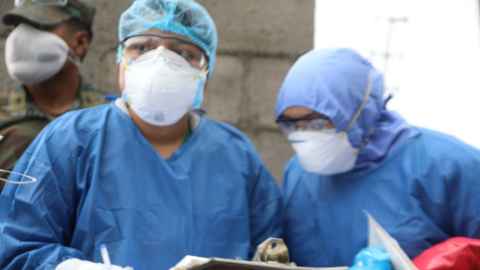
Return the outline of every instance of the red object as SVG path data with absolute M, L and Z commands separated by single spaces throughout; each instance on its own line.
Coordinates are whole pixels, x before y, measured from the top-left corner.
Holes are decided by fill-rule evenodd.
M 448 270 L 452 269 L 459 270 L 473 270 L 480 269 L 480 240 L 461 237 L 457 237 L 449 239 L 426 250 L 413 260 L 413 263 L 421 270 Z

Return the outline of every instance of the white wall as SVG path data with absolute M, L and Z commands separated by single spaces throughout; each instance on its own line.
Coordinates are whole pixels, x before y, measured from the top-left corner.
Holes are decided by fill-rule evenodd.
M 478 0 L 418 0 L 316 0 L 315 48 L 336 47 L 352 47 L 365 56 L 370 58 L 373 49 L 381 38 L 375 18 L 393 16 L 398 17 L 407 16 L 408 20 L 403 49 L 404 57 L 401 63 L 401 78 L 400 89 L 395 98 L 390 102 L 388 107 L 401 113 L 410 123 L 451 134 L 473 145 L 480 147 L 480 30 Z M 382 71 L 383 65 L 373 59 L 378 68 Z

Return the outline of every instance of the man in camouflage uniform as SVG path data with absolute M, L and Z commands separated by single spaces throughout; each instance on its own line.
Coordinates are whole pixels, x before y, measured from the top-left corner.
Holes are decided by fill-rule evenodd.
M 44 81 L 32 84 L 28 84 L 20 82 L 10 96 L 7 104 L 0 113 L 0 138 L 3 137 L 0 142 L 0 169 L 11 171 L 18 160 L 33 140 L 47 124 L 65 112 L 79 109 L 92 107 L 101 104 L 100 98 L 95 90 L 83 81 L 79 73 L 79 67 L 66 62 L 59 72 Z M 55 34 L 65 41 L 76 58 L 80 61 L 85 55 L 92 37 L 91 28 L 95 11 L 95 7 L 85 0 L 25 0 L 16 2 L 16 6 L 2 17 L 4 24 L 17 26 L 21 23 L 25 23 L 37 29 Z M 0 194 L 5 183 L 0 180 Z M 9 174 L 3 173 L 0 177 L 7 178 Z

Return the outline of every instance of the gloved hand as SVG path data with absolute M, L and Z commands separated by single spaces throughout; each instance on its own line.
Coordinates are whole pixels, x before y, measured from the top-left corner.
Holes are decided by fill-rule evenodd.
M 391 270 L 390 257 L 389 253 L 384 252 L 380 247 L 374 246 L 372 247 L 368 247 L 363 249 L 359 251 L 355 257 L 355 261 L 353 266 L 348 270 Z
M 107 266 L 103 264 L 80 260 L 76 258 L 72 258 L 64 261 L 58 265 L 55 269 L 56 270 L 109 270 Z M 119 266 L 113 265 L 112 264 L 110 270 L 134 270 L 133 268 L 128 266 L 128 267 L 123 268 Z

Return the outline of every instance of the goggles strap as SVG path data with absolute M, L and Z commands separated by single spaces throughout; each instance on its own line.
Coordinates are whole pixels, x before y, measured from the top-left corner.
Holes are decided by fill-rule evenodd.
M 205 57 L 202 53 L 202 58 L 200 62 L 200 66 L 203 66 L 205 62 Z

